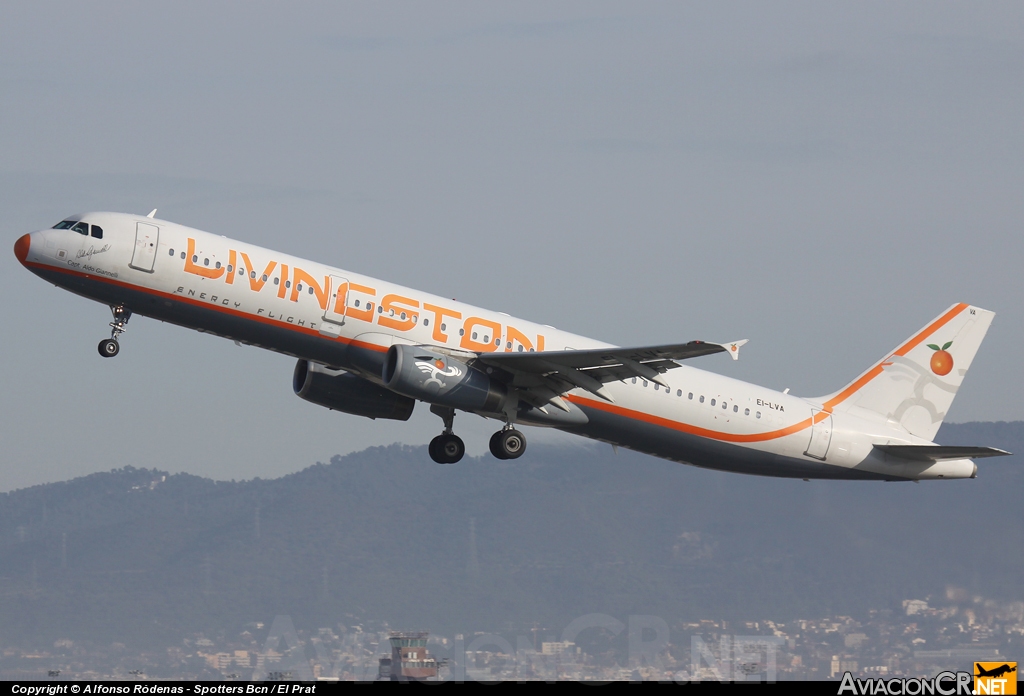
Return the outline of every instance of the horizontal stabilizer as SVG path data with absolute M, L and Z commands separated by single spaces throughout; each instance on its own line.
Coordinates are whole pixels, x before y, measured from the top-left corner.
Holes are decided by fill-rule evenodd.
M 953 446 L 913 445 L 874 445 L 875 448 L 891 456 L 918 461 L 935 461 L 955 459 L 979 458 L 1012 455 L 1007 451 L 990 447 Z

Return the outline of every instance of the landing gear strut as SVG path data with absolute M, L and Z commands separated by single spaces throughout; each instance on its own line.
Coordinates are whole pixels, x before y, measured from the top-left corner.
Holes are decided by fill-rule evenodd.
M 126 326 L 131 316 L 131 311 L 122 305 L 116 305 L 111 307 L 111 309 L 114 319 L 110 324 L 112 328 L 110 339 L 106 339 L 100 342 L 98 346 L 98 351 L 101 356 L 106 357 L 113 357 L 117 355 L 119 351 L 118 336 L 126 331 Z
M 525 452 L 526 446 L 526 439 L 524 435 L 510 424 L 508 424 L 501 430 L 493 434 L 489 443 L 489 448 L 492 455 L 498 459 L 504 460 L 515 459 L 521 456 Z
M 430 409 L 432 413 L 441 417 L 444 423 L 444 430 L 442 434 L 432 439 L 428 447 L 428 451 L 432 460 L 441 464 L 450 464 L 458 462 L 464 456 L 465 450 L 464 441 L 453 433 L 454 409 L 432 405 Z

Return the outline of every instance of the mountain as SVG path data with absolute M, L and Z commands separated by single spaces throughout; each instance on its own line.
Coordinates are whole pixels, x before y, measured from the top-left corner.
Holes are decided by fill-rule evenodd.
M 237 632 L 247 623 L 289 614 L 298 628 L 367 621 L 446 633 L 566 626 L 572 619 L 591 612 L 658 615 L 673 623 L 708 618 L 746 619 L 815 617 L 830 613 L 853 614 L 960 586 L 988 597 L 1021 599 L 1023 521 L 1019 503 L 1024 477 L 1021 455 L 980 462 L 977 480 L 920 483 L 838 482 L 779 480 L 706 471 L 603 446 L 572 448 L 532 447 L 522 460 L 501 463 L 488 455 L 449 466 L 433 464 L 424 447 L 392 446 L 367 449 L 278 479 L 226 482 L 132 467 L 0 495 L 0 640 L 5 644 L 50 643 L 59 638 L 169 645 L 194 632 Z M 946 424 L 939 433 L 942 444 L 989 445 L 1024 453 L 1024 422 Z

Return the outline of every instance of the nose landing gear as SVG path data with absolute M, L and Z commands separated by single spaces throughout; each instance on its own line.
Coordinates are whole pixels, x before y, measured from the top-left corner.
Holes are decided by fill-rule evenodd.
M 126 331 L 126 327 L 131 315 L 131 311 L 122 305 L 110 306 L 114 319 L 110 324 L 112 328 L 111 337 L 100 342 L 98 346 L 98 351 L 101 356 L 106 357 L 113 357 L 117 355 L 119 351 L 118 336 Z
M 432 460 L 441 464 L 451 464 L 460 461 L 465 453 L 464 441 L 453 433 L 454 409 L 431 405 L 431 412 L 441 417 L 444 423 L 444 430 L 442 434 L 432 439 L 428 447 L 428 451 Z

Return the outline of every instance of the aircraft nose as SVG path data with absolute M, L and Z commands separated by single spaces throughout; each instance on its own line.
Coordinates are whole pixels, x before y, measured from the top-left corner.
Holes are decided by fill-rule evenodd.
M 14 246 L 14 253 L 20 263 L 25 264 L 31 245 L 31 234 L 25 234 L 17 240 Z

